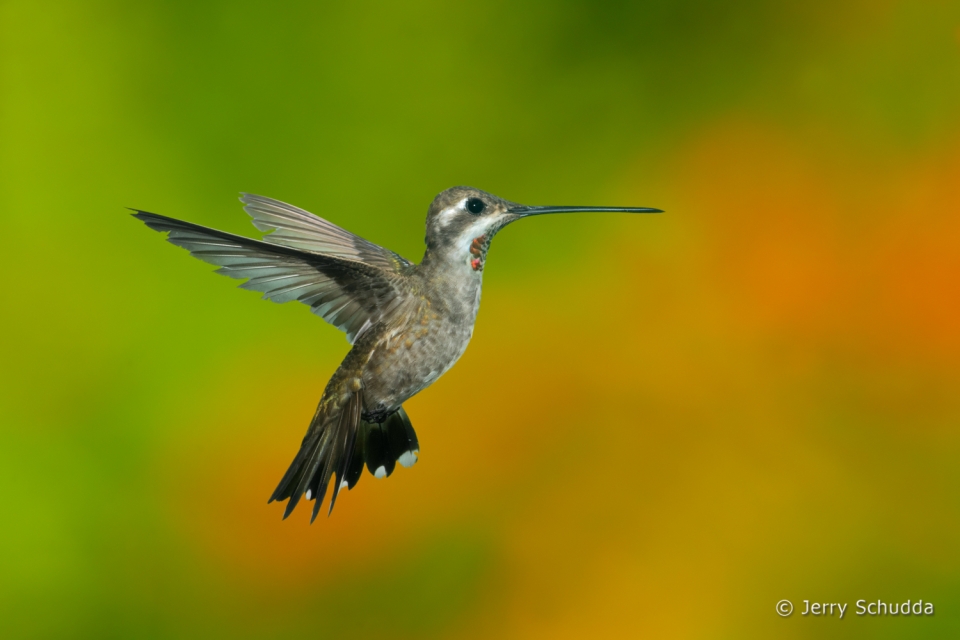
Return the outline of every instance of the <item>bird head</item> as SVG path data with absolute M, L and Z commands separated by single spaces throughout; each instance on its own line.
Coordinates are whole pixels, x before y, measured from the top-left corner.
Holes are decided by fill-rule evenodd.
M 538 206 L 528 206 L 509 201 L 475 188 L 459 186 L 447 189 L 436 196 L 428 211 L 426 234 L 427 256 L 436 256 L 455 264 L 463 263 L 478 272 L 482 270 L 488 248 L 494 235 L 506 225 L 522 218 L 551 213 L 598 212 L 660 213 L 660 209 L 629 207 Z

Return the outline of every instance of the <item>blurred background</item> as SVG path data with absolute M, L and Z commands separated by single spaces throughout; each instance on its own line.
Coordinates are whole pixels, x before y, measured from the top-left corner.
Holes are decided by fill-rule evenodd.
M 49 2 L 0 0 L 0 211 L 4 233 L 0 360 L 0 636 L 48 638 L 368 637 L 465 638 L 661 637 L 702 638 L 960 637 L 960 7 L 954 2 L 871 0 L 791 3 L 702 1 L 485 3 Z M 421 440 L 420 463 L 383 481 L 367 476 L 311 527 L 306 508 L 281 521 L 283 505 L 265 503 L 295 453 L 325 383 L 349 348 L 342 335 L 300 306 L 265 303 L 132 219 L 123 207 L 136 207 L 256 236 L 236 198 L 246 190 L 297 204 L 413 260 L 421 258 L 425 211 L 435 193 L 455 184 L 470 184 L 522 203 L 635 205 L 664 208 L 664 216 L 554 216 L 520 222 L 497 236 L 486 270 L 484 300 L 472 344 L 456 368 L 406 405 Z M 857 599 L 934 602 L 934 617 L 855 617 Z M 850 604 L 843 620 L 799 616 L 804 599 Z M 784 597 L 798 608 L 785 620 L 774 609 Z

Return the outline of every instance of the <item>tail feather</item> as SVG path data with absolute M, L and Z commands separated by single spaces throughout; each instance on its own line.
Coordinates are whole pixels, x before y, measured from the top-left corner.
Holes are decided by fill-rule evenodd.
M 419 448 L 417 437 L 406 413 L 401 407 L 383 423 L 370 425 L 366 440 L 366 447 L 364 452 L 366 465 L 370 473 L 379 478 L 391 475 L 397 462 L 406 467 L 412 466 L 416 461 Z
M 341 415 L 341 423 L 348 410 L 350 414 L 347 421 L 352 427 L 344 430 L 342 439 L 337 437 L 338 449 L 327 460 L 321 482 L 325 487 L 328 482 L 330 476 L 336 466 L 333 491 L 328 510 L 328 517 L 332 511 L 338 494 L 342 486 L 343 478 L 353 453 L 359 429 L 362 401 L 361 390 L 354 396 L 354 400 Z M 315 503 L 311 518 L 311 524 L 318 514 L 322 498 L 318 498 Z
M 305 461 L 316 454 L 316 447 L 319 443 L 322 435 L 320 430 L 310 429 L 303 440 L 300 449 L 272 495 L 269 502 L 276 500 L 281 501 L 291 497 L 306 471 Z
M 387 425 L 390 456 L 402 466 L 409 467 L 415 464 L 419 450 L 418 438 L 406 413 L 401 406 L 391 417 L 393 422 L 388 419 Z
M 350 395 L 333 415 L 319 410 L 303 440 L 299 451 L 268 502 L 288 499 L 283 518 L 288 517 L 303 496 L 314 501 L 311 523 L 318 514 L 332 476 L 334 483 L 327 514 L 331 513 L 340 490 L 345 487 L 351 490 L 359 480 L 365 464 L 374 477 L 390 476 L 398 462 L 407 468 L 416 462 L 419 445 L 415 432 L 405 411 L 400 407 L 381 424 L 364 422 L 361 417 L 362 389 Z
M 351 489 L 355 486 L 363 472 L 364 462 L 364 438 L 358 438 L 351 457 L 344 480 L 347 484 L 347 488 Z
M 322 487 L 322 491 L 326 492 L 326 483 L 320 483 L 320 476 L 317 472 L 328 457 L 332 430 L 327 428 L 312 442 L 307 454 L 300 463 L 300 468 L 295 475 L 294 482 L 290 483 L 291 489 L 288 495 L 289 500 L 284 512 L 284 519 L 290 515 L 311 483 L 315 483 L 312 493 L 307 495 L 307 499 L 317 498 L 317 489 Z M 318 499 L 322 502 L 322 494 Z

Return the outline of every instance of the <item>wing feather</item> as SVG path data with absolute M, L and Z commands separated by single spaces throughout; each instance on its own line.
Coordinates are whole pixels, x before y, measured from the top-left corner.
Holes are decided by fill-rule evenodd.
M 347 231 L 307 211 L 280 201 L 257 195 L 244 193 L 240 198 L 255 227 L 267 234 L 262 238 L 265 242 L 309 252 L 329 255 L 357 261 L 386 270 L 397 270 L 412 264 L 397 254 Z
M 217 273 L 246 281 L 239 287 L 263 293 L 263 297 L 276 302 L 299 301 L 310 306 L 311 311 L 345 332 L 351 344 L 360 331 L 386 318 L 406 297 L 400 272 L 401 263 L 391 261 L 402 258 L 361 239 L 363 243 L 380 250 L 379 262 L 390 266 L 384 267 L 368 264 L 364 256 L 376 253 L 373 249 L 355 250 L 352 258 L 347 255 L 346 245 L 327 244 L 339 252 L 316 253 L 279 243 L 254 240 L 148 212 L 137 210 L 133 215 L 155 230 L 168 233 L 168 241 L 191 252 L 195 257 L 220 267 Z M 346 242 L 352 234 L 329 231 L 331 237 Z

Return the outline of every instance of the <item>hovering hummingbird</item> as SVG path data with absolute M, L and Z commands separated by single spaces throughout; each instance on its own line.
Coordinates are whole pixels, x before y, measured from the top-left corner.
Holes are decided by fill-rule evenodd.
M 332 475 L 334 480 L 328 516 L 341 489 L 355 487 L 365 466 L 378 479 L 392 474 L 396 463 L 408 467 L 416 462 L 420 444 L 402 403 L 436 381 L 462 356 L 471 338 L 480 300 L 483 268 L 492 237 L 507 224 L 533 215 L 579 212 L 659 213 L 660 209 L 628 207 L 523 206 L 470 187 L 453 187 L 437 195 L 429 208 L 426 223 L 426 252 L 418 265 L 302 209 L 265 197 L 243 193 L 241 200 L 255 227 L 266 234 L 263 240 L 256 240 L 133 208 L 134 216 L 156 231 L 168 233 L 168 241 L 187 250 L 195 257 L 221 267 L 216 272 L 245 281 L 240 288 L 258 291 L 274 302 L 298 301 L 310 306 L 311 311 L 345 332 L 352 348 L 327 384 L 299 451 L 268 502 L 288 500 L 283 517 L 287 518 L 302 497 L 314 501 L 311 523 L 317 517 Z

